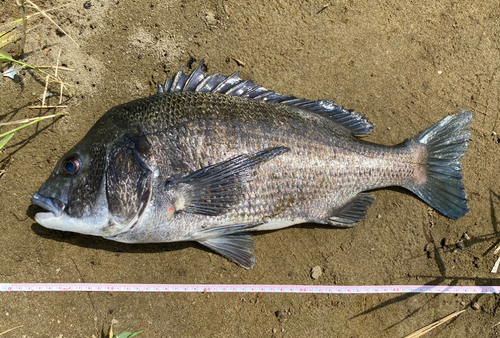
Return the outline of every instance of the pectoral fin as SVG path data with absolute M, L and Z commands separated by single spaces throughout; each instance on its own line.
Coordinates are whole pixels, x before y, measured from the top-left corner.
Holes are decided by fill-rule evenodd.
M 228 211 L 231 207 L 239 202 L 243 196 L 244 190 L 244 184 L 249 181 L 260 165 L 286 152 L 291 150 L 285 147 L 275 147 L 263 150 L 253 154 L 244 154 L 228 160 L 199 170 L 179 180 L 168 183 L 166 187 L 169 191 L 173 211 L 177 212 L 181 211 L 186 212 L 211 216 L 219 215 Z

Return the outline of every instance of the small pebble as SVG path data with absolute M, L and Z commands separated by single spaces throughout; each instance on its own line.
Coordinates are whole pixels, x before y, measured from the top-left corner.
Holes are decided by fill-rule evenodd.
M 273 335 L 274 334 L 277 332 L 276 328 L 273 328 L 272 331 Z
M 459 241 L 456 245 L 457 248 L 461 250 L 464 250 L 465 248 L 464 242 L 463 241 Z
M 208 25 L 215 25 L 217 23 L 217 19 L 214 13 L 211 12 L 207 12 L 205 16 L 206 21 Z
M 319 266 L 314 266 L 311 270 L 311 278 L 312 278 L 316 280 L 322 275 L 322 268 Z
M 447 248 L 451 246 L 452 245 L 453 245 L 450 240 L 451 239 L 443 238 L 441 241 L 441 245 L 443 248 Z
M 477 302 L 472 304 L 472 308 L 475 310 L 480 310 L 481 307 L 480 306 Z
M 472 238 L 467 234 L 469 233 L 465 232 L 462 237 L 463 237 L 464 240 L 469 240 Z
M 435 256 L 435 247 L 433 243 L 429 243 L 425 246 L 424 250 L 427 254 L 428 258 L 434 258 Z

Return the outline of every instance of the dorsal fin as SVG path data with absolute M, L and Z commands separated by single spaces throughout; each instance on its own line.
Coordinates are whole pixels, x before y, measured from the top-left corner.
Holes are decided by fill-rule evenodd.
M 365 136 L 371 133 L 375 125 L 369 122 L 365 116 L 352 110 L 349 110 L 337 105 L 330 100 L 308 100 L 280 94 L 253 83 L 252 80 L 242 80 L 237 72 L 229 76 L 223 75 L 217 72 L 210 75 L 205 72 L 202 68 L 205 59 L 202 59 L 199 64 L 190 75 L 184 73 L 184 67 L 181 68 L 174 78 L 168 78 L 164 85 L 158 84 L 158 93 L 175 92 L 211 92 L 252 99 L 268 102 L 272 102 L 297 107 L 330 117 L 350 130 L 356 136 Z

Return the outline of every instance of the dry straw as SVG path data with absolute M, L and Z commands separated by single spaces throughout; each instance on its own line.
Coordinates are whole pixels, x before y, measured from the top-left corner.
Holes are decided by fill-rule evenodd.
M 416 331 L 409 335 L 405 336 L 405 338 L 419 338 L 433 330 L 444 323 L 456 317 L 462 313 L 466 311 L 467 310 L 461 310 L 453 313 L 439 320 Z
M 68 106 L 62 105 L 64 90 L 70 99 L 72 96 L 70 88 L 76 93 L 76 88 L 62 81 L 58 71 L 63 71 L 73 70 L 66 67 L 59 67 L 60 63 L 61 49 L 59 51 L 55 67 L 49 66 L 42 66 L 36 67 L 19 60 L 4 52 L 0 51 L 0 63 L 7 62 L 21 65 L 21 68 L 25 68 L 34 70 L 36 74 L 44 76 L 45 84 L 41 105 L 27 107 L 30 109 L 48 109 L 65 108 Z M 45 10 L 43 10 L 31 0 L 26 1 L 22 0 L 17 4 L 21 7 L 22 18 L 14 21 L 0 28 L 0 48 L 15 42 L 20 38 L 21 40 L 21 56 L 24 52 L 27 29 L 27 19 L 35 15 L 41 15 L 45 17 L 72 40 L 77 45 L 76 41 L 59 26 L 47 13 L 47 12 L 67 6 L 68 4 Z M 17 131 L 31 125 L 39 122 L 44 119 L 53 118 L 68 114 L 64 112 L 51 115 L 8 122 L 4 123 L 0 123 L 0 127 L 3 126 L 17 124 L 24 124 L 21 126 L 0 134 L 0 150 L 7 144 Z M 49 83 L 56 83 L 60 85 L 59 96 L 59 103 L 56 105 L 46 105 L 46 101 Z M 38 12 L 34 14 L 26 15 L 26 7 L 33 8 Z M 20 23 L 22 27 L 22 32 L 21 36 L 15 34 L 16 28 Z M 51 68 L 53 75 L 48 72 L 41 68 Z M 4 173 L 3 170 L 0 175 Z

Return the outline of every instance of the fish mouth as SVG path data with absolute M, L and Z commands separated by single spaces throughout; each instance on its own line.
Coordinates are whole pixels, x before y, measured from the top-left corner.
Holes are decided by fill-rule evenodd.
M 59 217 L 61 215 L 65 208 L 65 204 L 61 201 L 55 198 L 41 196 L 41 195 L 37 193 L 36 192 L 31 200 L 32 203 L 48 211 L 54 215 L 55 217 Z

